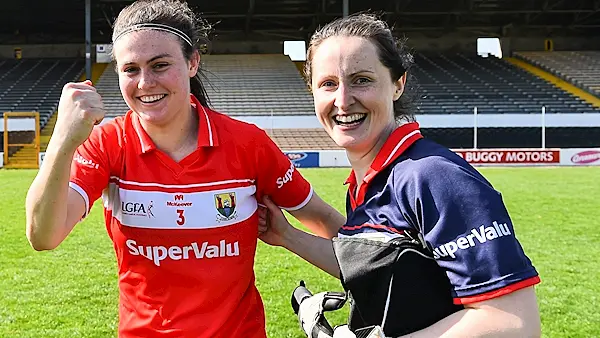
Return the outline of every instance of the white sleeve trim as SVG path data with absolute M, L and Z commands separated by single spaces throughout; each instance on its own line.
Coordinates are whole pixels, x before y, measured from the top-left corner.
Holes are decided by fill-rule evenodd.
M 294 207 L 282 208 L 283 209 L 287 211 L 294 211 L 303 208 L 309 202 L 313 195 L 313 188 L 311 184 L 310 186 L 310 190 L 307 197 L 306 196 L 305 200 L 298 205 Z
M 88 215 L 89 211 L 89 198 L 85 190 L 75 183 L 71 182 L 69 182 L 69 187 L 73 189 L 80 194 L 83 198 L 85 202 L 85 212 L 83 216 L 82 215 L 82 219 L 86 217 Z

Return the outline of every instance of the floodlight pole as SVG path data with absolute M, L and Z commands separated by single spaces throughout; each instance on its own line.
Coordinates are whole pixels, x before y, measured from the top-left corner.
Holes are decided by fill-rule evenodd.
M 91 0 L 85 0 L 85 48 L 86 64 L 85 62 L 86 78 L 87 80 L 91 80 Z
M 343 0 L 343 17 L 347 17 L 349 14 L 349 0 Z
M 546 127 L 545 118 L 546 109 L 544 105 L 542 108 L 542 112 L 541 119 L 542 117 L 541 128 L 541 145 L 542 149 L 545 149 L 546 147 L 546 138 L 545 131 Z
M 478 112 L 477 111 L 477 107 L 474 107 L 474 126 L 473 130 L 474 134 L 473 135 L 473 148 L 476 149 L 477 149 L 478 145 L 478 133 L 477 128 L 478 130 L 477 119 Z

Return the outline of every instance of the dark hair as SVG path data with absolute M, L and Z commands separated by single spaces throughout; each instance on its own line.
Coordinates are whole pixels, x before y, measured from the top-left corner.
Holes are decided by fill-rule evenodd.
M 408 70 L 414 65 L 414 58 L 407 48 L 405 41 L 395 38 L 386 22 L 378 18 L 375 14 L 365 13 L 359 13 L 332 21 L 316 31 L 311 37 L 307 52 L 307 58 L 304 69 L 305 79 L 310 87 L 312 76 L 312 58 L 319 45 L 328 38 L 338 36 L 351 36 L 365 38 L 371 41 L 376 46 L 380 62 L 389 69 L 392 80 L 397 81 L 407 72 L 407 78 L 403 93 L 399 99 L 394 102 L 394 115 L 397 121 L 405 121 L 410 122 L 415 121 L 414 112 L 416 104 L 416 80 Z
M 177 29 L 183 32 L 191 39 L 193 46 L 179 38 L 183 54 L 190 61 L 194 52 L 202 50 L 209 43 L 208 35 L 212 27 L 205 21 L 194 13 L 189 7 L 186 2 L 175 0 L 138 0 L 122 10 L 115 21 L 113 29 L 113 40 L 124 31 L 134 25 L 150 23 L 166 25 Z M 201 80 L 201 76 L 206 79 L 199 65 L 198 71 L 196 75 L 190 79 L 190 91 L 199 101 L 204 106 L 208 106 L 209 102 L 208 96 L 204 86 Z

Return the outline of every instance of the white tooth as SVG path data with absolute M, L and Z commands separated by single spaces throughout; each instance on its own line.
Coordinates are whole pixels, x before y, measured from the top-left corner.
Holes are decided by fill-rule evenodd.
M 352 115 L 340 116 L 339 115 L 335 117 L 337 121 L 344 123 L 350 123 L 358 120 L 364 117 L 366 115 L 364 114 L 350 114 Z
M 141 100 L 144 102 L 151 102 L 156 101 L 165 96 L 163 95 L 153 95 L 151 96 L 145 96 L 141 97 Z

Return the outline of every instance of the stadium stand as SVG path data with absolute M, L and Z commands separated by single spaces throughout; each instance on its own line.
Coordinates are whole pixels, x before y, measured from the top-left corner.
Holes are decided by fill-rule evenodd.
M 84 61 L 80 59 L 63 58 L 65 59 L 44 59 L 0 60 L 0 118 L 5 111 L 36 111 L 40 113 L 40 127 L 43 128 L 57 108 L 61 92 L 65 83 L 78 79 L 84 70 Z
M 330 137 L 324 129 L 315 129 L 311 128 L 309 129 L 267 129 L 266 132 L 282 150 L 303 150 L 307 149 L 330 150 L 336 150 L 343 149 L 336 144 Z
M 419 85 L 420 100 L 417 114 L 472 114 L 475 106 L 480 114 L 539 114 L 543 105 L 548 113 L 586 113 L 596 111 L 592 105 L 540 78 L 502 59 L 457 53 L 416 53 L 413 71 Z M 285 55 L 239 55 L 203 55 L 203 67 L 207 92 L 213 107 L 218 111 L 235 117 L 256 116 L 285 116 L 314 115 L 312 97 L 294 63 Z M 315 129 L 270 129 L 266 131 L 283 150 L 313 149 L 339 149 L 323 130 Z M 119 90 L 118 77 L 113 65 L 109 65 L 101 76 L 96 86 L 104 101 L 109 117 L 121 115 L 128 110 Z M 440 128 L 430 135 L 450 146 L 462 147 L 471 145 L 471 131 Z M 527 137 L 517 133 L 515 138 L 504 138 L 503 146 L 515 146 L 520 142 L 532 146 L 536 145 L 539 139 L 535 130 L 526 132 Z M 490 136 L 499 132 L 495 129 Z M 574 144 L 583 144 L 578 140 Z
M 514 56 L 528 62 L 549 72 L 597 96 L 600 96 L 600 51 L 563 51 L 541 52 L 530 52 L 515 52 Z
M 478 113 L 501 114 L 518 113 L 522 114 L 533 113 L 540 113 L 542 106 L 546 107 L 548 113 L 582 113 L 595 112 L 593 106 L 577 97 L 501 59 L 491 56 L 486 58 L 474 55 L 433 53 L 435 54 L 415 54 L 416 67 L 413 72 L 420 86 L 422 99 L 420 103 L 419 114 L 472 114 L 474 106 L 478 108 Z
M 206 90 L 212 106 L 217 110 L 232 116 L 250 115 L 254 116 L 267 115 L 309 115 L 314 114 L 312 97 L 293 62 L 286 55 L 206 55 L 202 56 Z M 103 97 L 109 116 L 123 115 L 128 109 L 119 91 L 118 77 L 113 66 L 108 66 L 99 80 L 97 86 L 98 91 Z
M 441 54 L 415 54 L 416 66 L 413 73 L 419 82 L 421 98 L 418 114 L 471 114 L 474 107 L 478 107 L 478 112 L 495 114 L 510 113 L 539 113 L 544 105 L 549 113 L 579 113 L 594 112 L 594 107 L 577 97 L 501 59 L 490 57 L 469 56 L 465 54 Z M 207 93 L 215 109 L 232 116 L 291 115 L 312 115 L 314 111 L 312 98 L 294 64 L 285 55 L 204 55 L 203 64 L 207 81 Z M 108 67 L 96 85 L 104 100 L 110 115 L 119 115 L 128 110 L 119 92 L 117 75 L 112 67 Z

